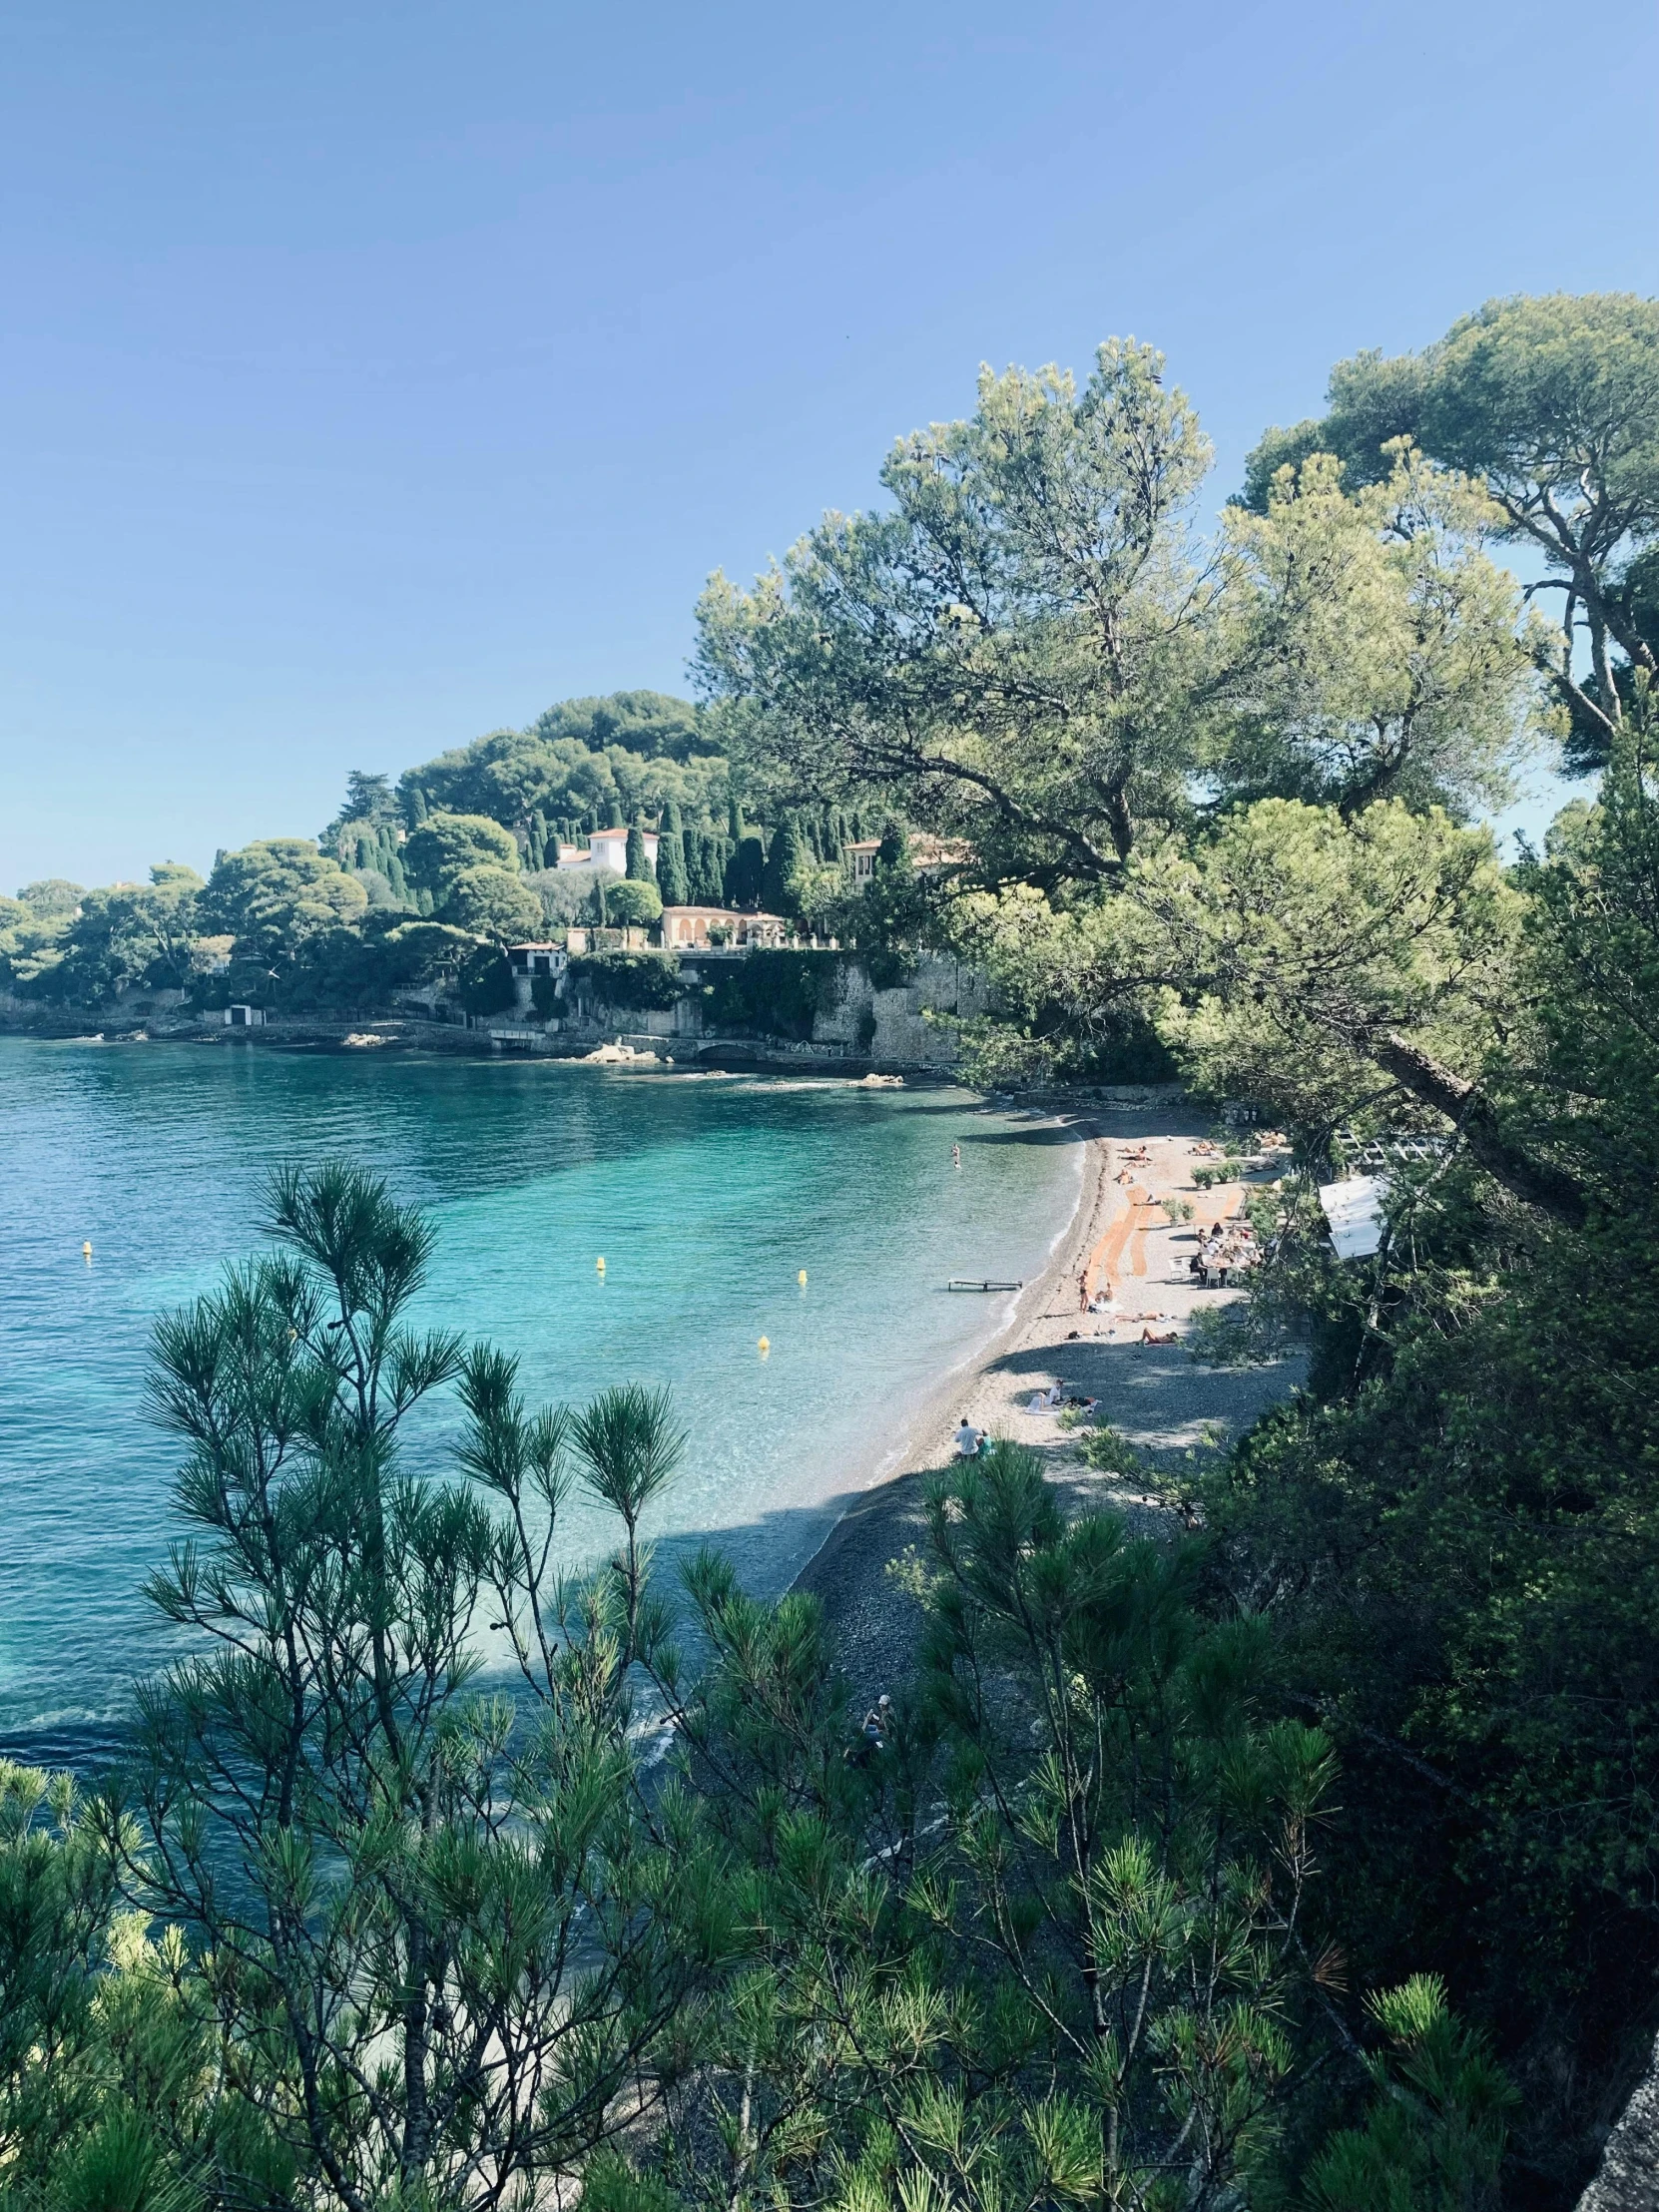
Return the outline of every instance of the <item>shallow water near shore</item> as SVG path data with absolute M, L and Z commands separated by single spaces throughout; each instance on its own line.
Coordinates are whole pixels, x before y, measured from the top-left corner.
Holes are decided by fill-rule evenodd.
M 750 1588 L 781 1590 L 822 1540 L 842 1500 L 897 1447 L 910 1405 L 988 1338 L 1008 1301 L 945 1294 L 949 1275 L 1030 1278 L 1071 1216 L 1082 1148 L 1046 1125 L 944 1087 L 868 1093 L 841 1082 L 396 1056 L 289 1054 L 258 1046 L 103 1045 L 0 1038 L 0 1736 L 14 1756 L 80 1762 L 117 1735 L 133 1678 L 165 1654 L 141 1587 L 177 1529 L 170 1498 L 177 1447 L 146 1418 L 142 1385 L 154 1318 L 211 1287 L 224 1264 L 260 1246 L 261 1180 L 277 1161 L 344 1156 L 384 1173 L 397 1195 L 431 1211 L 440 1241 L 417 1319 L 497 1342 L 517 1356 L 530 1401 L 577 1400 L 623 1379 L 669 1383 L 691 1435 L 683 1471 L 657 1522 L 666 1567 L 707 1535 L 727 1547 Z M 573 1565 L 596 1556 L 612 1532 L 599 1509 L 573 1498 L 560 1547 Z M 439 1467 L 456 1418 L 448 1402 L 417 1414 L 408 1439 L 414 1463 Z

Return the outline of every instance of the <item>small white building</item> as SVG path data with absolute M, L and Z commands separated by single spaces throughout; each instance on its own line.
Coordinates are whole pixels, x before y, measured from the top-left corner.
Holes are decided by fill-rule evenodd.
M 251 1028 L 265 1026 L 267 1018 L 265 1010 L 248 1004 L 233 1003 L 223 1010 L 223 1022 L 225 1026 Z
M 553 979 L 562 975 L 568 966 L 568 954 L 564 944 L 548 940 L 522 943 L 508 947 L 507 956 L 512 975 L 516 1006 L 527 1010 L 533 1003 L 534 983 L 537 976 Z
M 577 845 L 560 843 L 557 847 L 556 867 L 560 872 L 577 871 L 626 875 L 628 828 L 603 829 L 589 833 L 586 850 Z M 659 841 L 657 831 L 642 830 L 648 863 L 655 874 Z

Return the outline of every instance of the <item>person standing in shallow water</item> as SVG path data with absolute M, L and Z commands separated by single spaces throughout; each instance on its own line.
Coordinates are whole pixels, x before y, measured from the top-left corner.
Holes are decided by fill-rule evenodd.
M 951 1157 L 953 1169 L 959 1170 L 961 1165 L 961 1149 L 959 1143 L 953 1142 L 951 1149 Z

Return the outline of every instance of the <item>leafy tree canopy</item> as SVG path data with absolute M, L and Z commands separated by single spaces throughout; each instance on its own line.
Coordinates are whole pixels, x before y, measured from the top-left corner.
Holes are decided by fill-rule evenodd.
M 1246 503 L 1265 510 L 1278 469 L 1320 450 L 1340 458 L 1351 486 L 1375 482 L 1389 473 L 1386 444 L 1405 435 L 1438 464 L 1480 482 L 1496 510 L 1495 528 L 1543 560 L 1547 577 L 1532 591 L 1552 612 L 1539 627 L 1534 650 L 1560 701 L 1579 766 L 1600 765 L 1623 711 L 1619 667 L 1659 670 L 1659 649 L 1641 557 L 1659 538 L 1659 301 L 1625 293 L 1492 299 L 1420 353 L 1390 358 L 1369 351 L 1339 364 L 1332 372 L 1327 416 L 1267 433 L 1247 462 Z M 1587 682 L 1578 655 L 1587 648 Z
M 1001 875 L 1106 877 L 1126 862 L 1141 825 L 1185 816 L 1198 739 L 1193 705 L 1216 588 L 1194 559 L 1190 506 L 1209 464 L 1210 448 L 1183 393 L 1166 385 L 1162 357 L 1150 347 L 1110 340 L 1082 391 L 1063 370 L 981 372 L 975 415 L 902 438 L 880 472 L 893 507 L 878 515 L 829 516 L 746 594 L 717 574 L 701 599 L 698 672 L 746 769 L 820 803 L 877 784 L 902 793 L 913 820 L 972 839 L 986 868 Z
M 84 894 L 83 886 L 62 878 L 48 878 L 21 885 L 17 897 L 39 920 L 65 919 L 74 909 Z
M 441 903 L 457 876 L 466 869 L 485 867 L 516 874 L 520 859 L 515 838 L 497 822 L 486 815 L 435 813 L 409 835 L 401 855 L 408 880 L 418 888 L 429 890 Z
M 725 804 L 725 764 L 698 708 L 662 694 L 639 692 L 564 703 L 549 709 L 528 730 L 498 730 L 406 773 L 398 783 L 408 817 L 416 820 L 412 797 L 417 788 L 426 807 L 487 816 L 513 830 L 528 832 L 535 813 L 549 821 L 594 815 L 601 821 L 659 810 L 671 800 L 697 818 Z
M 700 604 L 699 672 L 744 772 L 757 786 L 818 804 L 880 788 L 917 827 L 966 841 L 979 882 L 1118 887 L 1139 848 L 1198 829 L 1219 804 L 1270 793 L 1359 807 L 1384 794 L 1464 809 L 1499 799 L 1524 737 L 1530 666 L 1516 639 L 1517 589 L 1479 543 L 1500 515 L 1475 487 L 1430 469 L 1407 444 L 1394 447 L 1383 482 L 1347 493 L 1332 463 L 1281 472 L 1265 514 L 1235 513 L 1211 545 L 1196 535 L 1193 506 L 1210 454 L 1194 413 L 1151 348 L 1111 340 L 1081 393 L 1062 371 L 983 373 L 975 416 L 903 439 L 881 473 L 893 507 L 874 516 L 830 516 L 747 594 L 717 575 Z
M 501 867 L 480 865 L 462 868 L 450 879 L 438 910 L 440 919 L 503 945 L 540 935 L 543 921 L 541 901 L 518 876 Z
M 625 877 L 606 881 L 604 885 L 606 918 L 611 924 L 648 926 L 660 919 L 665 901 L 656 881 Z
M 290 953 L 312 933 L 358 917 L 368 904 L 365 892 L 352 876 L 305 838 L 276 838 L 257 841 L 220 858 L 201 897 L 199 918 L 205 930 L 233 934 L 241 952 L 266 961 Z

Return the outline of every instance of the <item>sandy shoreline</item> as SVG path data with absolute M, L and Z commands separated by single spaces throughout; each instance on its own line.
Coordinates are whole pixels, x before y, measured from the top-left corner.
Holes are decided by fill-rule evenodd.
M 1237 1183 L 1204 1195 L 1192 1185 L 1193 1144 L 1204 1135 L 1205 1119 L 1182 1102 L 1156 1098 L 1143 1105 L 1104 1106 L 1066 1116 L 1054 1125 L 1084 1148 L 1080 1188 L 1072 1216 L 1040 1275 L 1023 1287 L 1006 1321 L 971 1362 L 928 1391 L 910 1415 L 897 1456 L 861 1495 L 855 1495 L 793 1586 L 819 1596 L 843 1663 L 863 1695 L 901 1677 L 908 1663 L 918 1616 L 913 1602 L 894 1587 L 886 1566 L 909 1546 L 926 1544 L 922 1497 L 926 1475 L 949 1462 L 952 1432 L 964 1412 L 975 1426 L 1028 1443 L 1043 1454 L 1052 1480 L 1072 1494 L 1097 1498 L 1150 1525 L 1168 1526 L 1170 1511 L 1137 1488 L 1083 1466 L 1075 1436 L 1054 1413 L 1026 1411 L 1031 1391 L 1054 1381 L 1102 1401 L 1100 1416 L 1154 1463 L 1174 1472 L 1188 1453 L 1236 1435 L 1298 1379 L 1294 1362 L 1258 1370 L 1218 1370 L 1197 1366 L 1184 1346 L 1142 1347 L 1143 1327 L 1184 1339 L 1196 1310 L 1230 1295 L 1194 1290 L 1185 1266 L 1200 1225 L 1240 1203 Z M 1153 1198 L 1174 1192 L 1187 1198 L 1197 1217 L 1190 1228 L 1171 1228 Z M 1090 1286 L 1115 1292 L 1115 1312 L 1100 1317 L 1083 1313 L 1079 1285 L 1086 1272 Z

